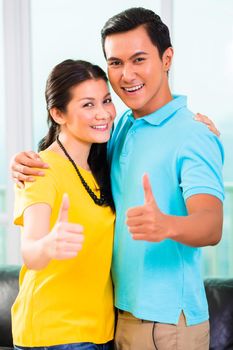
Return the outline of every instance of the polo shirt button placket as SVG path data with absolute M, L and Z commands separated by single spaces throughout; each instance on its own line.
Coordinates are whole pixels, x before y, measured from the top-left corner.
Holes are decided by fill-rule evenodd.
M 132 131 L 130 131 L 127 136 L 125 142 L 125 143 L 122 150 L 121 154 L 121 158 L 124 157 L 126 157 L 128 154 L 129 149 L 129 145 L 128 145 L 130 141 L 130 136 L 133 134 Z

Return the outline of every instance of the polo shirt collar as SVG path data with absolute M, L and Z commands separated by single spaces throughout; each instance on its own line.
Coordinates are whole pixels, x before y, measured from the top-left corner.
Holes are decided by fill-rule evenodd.
M 174 114 L 176 111 L 182 108 L 187 106 L 187 98 L 186 96 L 178 95 L 173 95 L 173 99 L 168 103 L 156 111 L 146 116 L 137 119 L 137 121 L 139 120 L 143 120 L 148 123 L 154 125 L 159 125 Z M 129 116 L 132 121 L 136 121 L 133 117 L 132 113 L 130 113 Z

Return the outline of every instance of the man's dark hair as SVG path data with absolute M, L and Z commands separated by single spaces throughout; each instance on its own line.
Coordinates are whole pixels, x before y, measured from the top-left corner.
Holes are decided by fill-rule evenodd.
M 135 8 L 130 8 L 110 18 L 105 24 L 101 31 L 102 46 L 105 58 L 106 58 L 105 47 L 104 49 L 105 41 L 106 37 L 113 34 L 121 33 L 129 31 L 136 28 L 143 25 L 151 41 L 157 48 L 161 59 L 163 54 L 167 48 L 172 46 L 171 44 L 169 30 L 167 26 L 163 23 L 160 17 L 151 10 L 140 7 L 133 7 Z

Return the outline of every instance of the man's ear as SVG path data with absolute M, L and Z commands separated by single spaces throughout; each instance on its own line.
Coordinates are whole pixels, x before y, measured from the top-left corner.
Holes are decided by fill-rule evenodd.
M 170 47 L 166 49 L 163 54 L 162 60 L 163 62 L 164 70 L 168 72 L 170 69 L 172 62 L 174 52 L 172 47 Z
M 54 107 L 49 110 L 49 112 L 50 114 L 53 119 L 57 124 L 62 125 L 65 123 L 65 119 L 64 115 L 58 108 Z

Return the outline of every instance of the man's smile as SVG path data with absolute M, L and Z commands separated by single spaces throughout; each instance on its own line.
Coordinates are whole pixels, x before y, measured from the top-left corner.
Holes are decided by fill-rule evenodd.
M 122 87 L 123 90 L 130 93 L 140 90 L 144 87 L 145 84 L 140 84 L 130 87 Z

